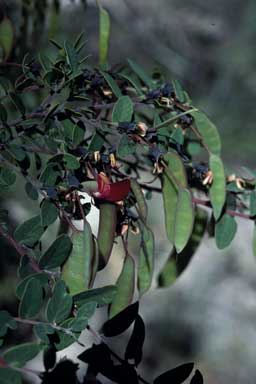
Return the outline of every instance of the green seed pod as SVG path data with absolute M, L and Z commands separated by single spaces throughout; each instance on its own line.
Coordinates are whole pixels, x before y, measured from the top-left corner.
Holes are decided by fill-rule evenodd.
M 107 264 L 110 257 L 114 242 L 117 220 L 117 206 L 114 204 L 106 202 L 99 204 L 99 212 L 100 210 L 99 219 L 99 226 L 98 231 L 97 240 L 99 251 L 99 266 L 98 270 L 103 269 Z
M 61 277 L 65 282 L 69 288 L 70 294 L 74 295 L 85 290 L 89 288 L 90 279 L 91 275 L 91 261 L 93 256 L 94 248 L 93 239 L 90 225 L 86 220 L 84 223 L 84 231 L 74 232 L 71 238 L 73 245 L 72 251 L 69 257 L 64 265 L 62 269 Z

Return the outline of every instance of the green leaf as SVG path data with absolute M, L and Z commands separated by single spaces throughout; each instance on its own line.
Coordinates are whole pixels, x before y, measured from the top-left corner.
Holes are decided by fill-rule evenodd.
M 11 365 L 17 367 L 23 367 L 27 362 L 31 360 L 42 350 L 43 346 L 39 344 L 35 343 L 25 343 L 13 347 L 4 352 L 3 357 L 5 361 Z
M 252 217 L 256 216 L 256 191 L 254 190 L 253 190 L 250 195 L 250 214 Z
M 142 190 L 140 186 L 136 180 L 132 178 L 133 179 L 130 179 L 131 186 L 131 190 L 136 200 L 138 207 L 139 214 L 143 221 L 146 221 L 147 217 L 147 213 L 148 209 L 146 201 Z
M 80 332 L 76 333 L 71 331 L 71 327 L 74 320 L 73 318 L 68 318 L 70 319 L 67 319 L 59 325 L 63 328 L 66 329 L 66 333 L 65 331 L 57 331 L 58 338 L 59 338 L 58 342 L 56 342 L 54 343 L 57 350 L 59 351 L 66 348 L 75 342 L 79 338 L 80 334 Z
M 109 304 L 113 301 L 114 298 L 117 293 L 117 287 L 114 285 L 109 285 L 101 288 L 91 289 L 80 293 L 73 296 L 74 303 L 78 306 L 82 305 L 87 303 L 96 302 L 99 307 L 102 306 Z
M 138 95 L 138 96 L 142 96 L 143 94 L 142 89 L 141 91 L 140 84 L 131 76 L 126 74 L 120 73 L 119 76 L 123 78 L 129 82 L 136 91 Z
M 48 284 L 48 276 L 44 273 L 35 273 L 26 277 L 17 285 L 16 290 L 16 295 L 20 300 L 24 294 L 25 290 L 27 285 L 31 279 L 35 279 L 38 280 L 42 287 L 47 286 Z
M 186 101 L 186 97 L 182 88 L 178 80 L 172 80 L 172 84 L 174 89 L 175 94 L 178 100 L 182 103 L 184 103 Z
M 12 50 L 14 42 L 14 31 L 12 23 L 9 18 L 4 17 L 1 22 L 0 25 L 0 46 L 3 48 L 4 52 L 4 59 L 7 59 L 9 56 Z
M 107 73 L 103 71 L 100 71 L 100 72 L 109 86 L 116 97 L 118 98 L 122 96 L 122 93 L 116 82 L 113 78 L 112 76 Z
M 1 167 L 0 170 L 0 186 L 3 188 L 9 187 L 15 183 L 16 179 L 16 175 L 12 170 L 5 168 Z
M 25 151 L 17 145 L 12 143 L 8 145 L 8 150 L 16 160 L 21 161 L 25 159 L 26 155 Z
M 84 139 L 85 134 L 85 130 L 81 127 L 78 125 L 74 125 L 72 133 L 72 141 L 74 146 L 78 146 Z
M 142 233 L 140 251 L 139 255 L 138 278 L 138 288 L 141 296 L 150 288 L 152 280 L 153 275 L 154 261 L 154 237 L 153 233 L 150 229 L 145 226 L 142 226 Z
M 168 259 L 164 267 L 159 275 L 158 280 L 158 286 L 161 287 L 167 287 L 173 284 L 176 280 L 178 275 L 177 270 L 177 265 L 176 261 L 173 256 L 177 252 L 172 252 L 170 257 L 168 257 Z
M 7 311 L 3 310 L 1 311 L 0 312 L 0 337 L 3 337 L 7 332 L 8 328 L 12 329 L 16 329 L 17 328 L 17 324 L 15 320 Z
M 83 231 L 77 233 L 73 233 L 72 238 L 73 248 L 71 253 L 69 257 L 63 267 L 61 275 L 63 279 L 69 288 L 69 292 L 73 295 L 83 291 L 89 287 L 91 272 L 90 270 L 94 249 L 92 234 L 90 224 L 85 220 Z
M 68 153 L 67 153 L 63 155 L 61 154 L 59 154 L 54 156 L 49 160 L 52 162 L 56 162 L 58 163 L 59 161 L 64 163 L 65 168 L 66 168 L 69 170 L 74 170 L 79 168 L 80 166 L 79 160 L 74 156 Z
M 224 168 L 222 161 L 219 156 L 212 154 L 211 153 L 210 157 L 210 161 L 209 165 L 211 170 L 213 174 L 213 180 L 212 184 L 210 188 L 210 198 L 213 210 L 213 213 L 216 220 L 220 217 L 226 198 L 226 182 Z
M 71 325 L 71 327 L 72 331 L 77 332 L 81 332 L 85 329 L 88 324 L 89 317 L 90 319 L 94 313 L 96 309 L 97 304 L 94 302 L 89 302 L 91 303 L 86 303 L 79 308 L 76 314 L 76 316 Z
M 110 18 L 108 13 L 105 9 L 100 6 L 99 7 L 99 63 L 102 65 L 106 64 L 107 60 L 109 44 L 110 32 Z
M 89 145 L 88 150 L 90 152 L 100 151 L 101 150 L 104 143 L 105 142 L 103 133 L 98 131 L 98 132 L 96 131 L 92 138 L 92 139 Z
M 19 314 L 21 318 L 28 318 L 35 317 L 39 312 L 40 311 L 43 304 L 43 291 L 41 283 L 37 279 L 33 278 L 27 283 L 20 302 L 19 309 Z
M 174 232 L 174 245 L 178 254 L 182 251 L 187 244 L 191 235 L 193 227 L 194 219 L 194 206 L 193 206 L 191 193 L 188 189 L 180 188 L 178 194 L 178 198 L 175 215 Z
M 135 142 L 130 139 L 127 135 L 122 135 L 122 136 L 118 145 L 117 151 L 117 155 L 124 158 L 127 156 L 132 155 L 135 153 L 136 153 L 137 146 Z
M 3 104 L 0 103 L 0 120 L 4 123 L 6 123 L 8 118 L 7 110 L 6 109 Z
M 236 233 L 237 229 L 237 224 L 234 218 L 228 214 L 224 214 L 215 225 L 215 236 L 216 244 L 219 249 L 223 249 L 228 246 L 229 246 L 233 239 Z
M 48 56 L 44 54 L 41 51 L 38 55 L 38 58 L 41 65 L 45 73 L 46 73 L 50 71 L 52 67 L 52 63 Z
M 163 201 L 164 205 L 165 219 L 165 223 L 167 236 L 170 242 L 174 245 L 175 214 L 178 200 L 178 190 L 179 186 L 186 188 L 187 184 L 186 174 L 183 162 L 179 156 L 173 152 L 168 152 L 164 157 L 164 161 L 167 166 L 163 172 L 162 183 Z
M 110 306 L 109 317 L 111 318 L 128 306 L 132 301 L 134 293 L 135 285 L 135 266 L 134 261 L 130 255 L 127 255 L 125 258 L 122 270 L 116 284 L 117 288 L 117 293 L 114 298 Z
M 27 245 L 25 246 L 33 247 L 36 242 L 40 239 L 44 232 L 44 229 L 41 224 L 41 220 L 40 215 L 37 215 L 27 220 L 21 224 L 15 229 L 14 236 L 15 239 L 22 244 Z
M 29 198 L 33 200 L 37 200 L 39 196 L 39 195 L 36 188 L 34 187 L 32 183 L 28 182 L 26 182 L 25 186 L 25 190 Z
M 21 373 L 17 371 L 10 368 L 6 368 L 0 367 L 0 384 L 22 384 L 22 378 Z
M 153 88 L 154 86 L 153 80 L 149 77 L 141 66 L 132 60 L 131 59 L 127 59 L 129 65 L 134 73 L 136 73 L 136 74 L 144 84 L 148 86 L 148 88 Z
M 190 113 L 191 115 L 194 119 L 196 127 L 202 138 L 203 143 L 205 144 L 210 152 L 216 155 L 220 155 L 221 149 L 221 144 L 220 137 L 218 131 L 216 127 L 209 119 L 205 114 L 199 111 L 195 111 Z
M 77 74 L 79 65 L 78 64 L 78 56 L 76 50 L 73 46 L 69 41 L 65 41 L 64 44 L 65 53 L 66 53 L 67 62 L 70 68 L 71 72 L 73 76 Z
M 35 324 L 33 328 L 33 331 L 36 336 L 37 337 L 45 343 L 47 344 L 50 343 L 49 337 L 48 336 L 49 334 L 53 334 L 55 333 L 55 329 L 50 325 L 45 323 L 37 323 L 39 324 Z
M 46 310 L 46 314 L 47 320 L 51 323 L 59 323 L 65 320 L 69 315 L 71 311 L 72 307 L 72 297 L 67 293 L 66 288 L 64 281 L 60 280 L 56 283 L 53 294 L 48 303 Z
M 42 256 L 39 261 L 39 264 L 40 268 L 47 269 L 51 269 L 56 268 L 62 265 L 68 257 L 72 249 L 72 242 L 68 235 L 64 234 L 63 234 L 59 236 L 58 236 Z
M 117 123 L 124 122 L 130 122 L 132 118 L 133 112 L 133 103 L 129 96 L 123 96 L 119 97 L 113 108 L 112 115 L 112 121 Z
M 25 107 L 22 101 L 18 95 L 13 92 L 9 92 L 8 95 L 10 99 L 16 108 L 21 114 L 23 116 L 25 115 L 26 111 Z
M 48 226 L 55 222 L 58 217 L 58 209 L 53 202 L 50 201 L 46 199 L 44 199 L 41 206 L 41 222 L 43 227 Z
M 55 184 L 59 175 L 60 175 L 60 172 L 55 170 L 56 166 L 56 164 L 54 163 L 48 163 L 45 168 L 42 171 L 39 180 L 43 185 L 48 186 L 55 186 Z

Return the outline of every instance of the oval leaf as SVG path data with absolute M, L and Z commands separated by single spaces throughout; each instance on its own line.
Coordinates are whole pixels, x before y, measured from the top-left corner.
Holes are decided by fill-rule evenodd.
M 27 284 L 21 299 L 19 306 L 19 314 L 21 318 L 28 318 L 35 317 L 39 312 L 40 311 L 43 304 L 43 292 L 41 283 L 37 279 L 33 278 L 32 278 Z
M 48 303 L 46 310 L 46 314 L 47 320 L 51 323 L 59 323 L 63 321 L 69 316 L 72 306 L 72 297 L 67 293 L 66 288 L 64 281 L 60 280 L 56 283 L 53 294 Z
M 108 337 L 112 337 L 120 334 L 124 332 L 135 320 L 137 316 L 139 307 L 139 304 L 140 303 L 136 302 L 128 306 L 113 317 L 104 324 L 102 329 L 104 336 Z
M 197 369 L 195 372 L 195 373 L 190 382 L 190 384 L 203 384 L 204 382 L 203 377 L 200 371 Z
M 234 218 L 234 217 L 231 216 L 225 213 L 215 225 L 215 236 L 216 244 L 219 249 L 223 249 L 229 245 L 233 239 L 236 233 L 237 229 L 237 224 Z
M 136 366 L 141 362 L 142 356 L 142 351 L 143 345 L 145 338 L 145 326 L 143 321 L 139 314 L 137 314 L 134 325 L 133 331 L 128 343 L 125 353 L 125 359 L 128 360 L 133 359 Z
M 20 367 L 24 366 L 27 362 L 33 359 L 42 349 L 42 345 L 35 343 L 24 343 L 13 347 L 4 352 L 3 356 L 6 362 L 16 367 Z
M 41 223 L 41 220 L 40 215 L 37 215 L 19 225 L 15 230 L 14 234 L 14 238 L 19 242 L 27 246 L 33 247 L 36 242 L 40 239 L 44 232 L 44 229 Z
M 130 122 L 132 118 L 133 112 L 133 103 L 129 96 L 122 96 L 120 97 L 119 97 L 113 108 L 112 115 L 112 121 L 115 122 L 119 123 L 124 122 Z
M 188 378 L 192 371 L 194 366 L 194 363 L 186 363 L 188 364 L 183 364 L 175 368 L 164 373 L 158 377 L 154 380 L 153 384 L 164 384 L 169 383 L 176 384 L 180 384 L 182 383 Z
M 40 268 L 45 269 L 51 269 L 56 268 L 62 265 L 69 255 L 71 251 L 72 247 L 72 243 L 68 235 L 64 234 L 63 234 L 58 237 L 55 240 L 41 257 L 39 263 Z

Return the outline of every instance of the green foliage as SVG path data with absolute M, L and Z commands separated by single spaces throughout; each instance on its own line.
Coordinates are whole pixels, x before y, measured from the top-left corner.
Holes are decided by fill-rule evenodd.
M 152 76 L 132 60 L 114 70 L 107 67 L 107 60 L 110 25 L 108 13 L 100 5 L 100 69 L 87 66 L 86 57 L 81 57 L 82 35 L 74 42 L 51 42 L 58 52 L 50 59 L 41 54 L 31 60 L 27 54 L 19 68 L 20 73 L 13 79 L 11 74 L 0 104 L 0 184 L 2 192 L 14 191 L 15 187 L 24 185 L 25 196 L 38 208 L 33 217 L 20 222 L 12 232 L 8 222 L 8 210 L 0 210 L 0 232 L 21 257 L 16 295 L 19 300 L 19 314 L 13 318 L 7 311 L 0 311 L 0 336 L 2 345 L 7 332 L 15 330 L 18 324 L 27 323 L 33 326 L 35 342 L 18 345 L 6 350 L 0 363 L 0 383 L 21 383 L 19 372 L 10 368 L 21 367 L 43 349 L 46 356 L 79 341 L 80 333 L 90 329 L 89 320 L 94 314 L 97 307 L 108 306 L 109 322 L 103 329 L 107 337 L 122 332 L 134 322 L 134 326 L 125 356 L 138 364 L 141 359 L 145 332 L 144 325 L 134 301 L 137 293 L 141 298 L 151 287 L 154 274 L 156 234 L 150 229 L 149 214 L 150 200 L 153 193 L 162 194 L 166 234 L 173 248 L 158 278 L 158 287 L 165 287 L 173 283 L 188 264 L 203 238 L 208 220 L 208 211 L 213 213 L 212 221 L 217 248 L 222 249 L 231 244 L 237 229 L 235 215 L 254 220 L 256 215 L 256 180 L 254 171 L 250 179 L 225 174 L 221 153 L 221 141 L 216 127 L 205 114 L 194 107 L 190 98 L 177 80 L 167 83 L 162 77 Z M 99 271 L 108 266 L 114 245 L 119 240 L 123 244 L 124 254 L 122 269 L 116 282 L 112 285 L 95 288 L 94 282 Z M 89 352 L 81 355 L 85 362 L 90 362 L 90 354 L 106 355 L 116 378 L 122 383 L 124 368 L 128 379 L 137 377 L 135 366 L 127 362 L 117 367 L 112 364 L 108 347 L 100 344 L 91 348 Z M 177 375 L 184 381 L 193 369 L 191 364 L 182 367 L 187 371 L 182 375 L 181 368 L 169 371 L 155 379 L 154 383 L 161 383 Z M 94 236 L 87 218 L 92 205 L 99 210 L 98 234 Z M 60 225 L 51 244 L 45 244 L 44 232 L 56 229 L 54 223 Z M 6 59 L 12 47 L 12 37 L 0 41 Z M 139 239 L 135 261 L 131 255 L 131 233 Z M 29 104 L 25 95 L 32 89 L 37 91 L 37 97 Z M 154 184 L 141 181 L 146 174 L 154 174 Z M 256 254 L 256 232 L 254 228 L 252 251 Z M 196 372 L 190 383 L 200 382 L 201 376 Z M 90 202 L 85 203 L 83 193 L 90 197 Z M 77 221 L 82 222 L 83 230 L 77 229 Z M 198 205 L 206 206 L 208 210 L 199 210 Z M 24 184 L 15 183 L 23 177 Z

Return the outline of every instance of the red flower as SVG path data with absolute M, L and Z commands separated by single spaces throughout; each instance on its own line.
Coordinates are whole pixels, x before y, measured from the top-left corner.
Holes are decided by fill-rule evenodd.
M 98 181 L 98 191 L 92 194 L 95 196 L 95 197 L 112 202 L 116 202 L 124 200 L 128 194 L 130 190 L 130 181 L 131 180 L 127 179 L 120 181 L 114 183 L 110 182 L 109 178 L 103 173 L 101 172 L 98 176 L 97 183 Z

